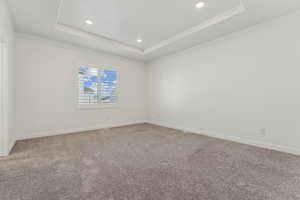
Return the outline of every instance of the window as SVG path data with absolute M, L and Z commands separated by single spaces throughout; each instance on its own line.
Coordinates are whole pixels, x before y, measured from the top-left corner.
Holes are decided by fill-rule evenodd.
M 88 104 L 86 105 L 93 104 L 98 104 L 99 102 L 99 92 L 98 69 L 93 67 L 87 67 L 83 66 L 85 67 L 81 67 L 80 66 L 78 75 L 79 77 L 79 104 Z
M 85 66 L 80 67 L 78 72 L 79 84 L 79 92 L 78 101 L 79 105 L 86 105 L 117 104 L 117 92 L 118 76 L 117 71 L 104 69 L 104 70 L 98 69 L 100 68 Z
M 117 72 L 112 70 L 102 70 L 101 77 L 101 87 L 100 91 L 101 101 L 103 103 L 117 103 Z

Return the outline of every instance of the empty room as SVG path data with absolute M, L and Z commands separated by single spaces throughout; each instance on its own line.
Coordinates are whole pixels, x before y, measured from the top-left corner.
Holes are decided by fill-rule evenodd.
M 23 0 L 0 0 L 0 200 L 300 200 L 300 0 Z

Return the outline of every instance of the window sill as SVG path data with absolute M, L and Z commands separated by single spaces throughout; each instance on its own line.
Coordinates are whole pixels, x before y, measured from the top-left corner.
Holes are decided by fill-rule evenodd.
M 119 107 L 119 105 L 115 104 L 108 104 L 106 105 L 79 105 L 78 104 L 77 109 L 82 110 L 90 110 L 105 109 L 118 109 Z

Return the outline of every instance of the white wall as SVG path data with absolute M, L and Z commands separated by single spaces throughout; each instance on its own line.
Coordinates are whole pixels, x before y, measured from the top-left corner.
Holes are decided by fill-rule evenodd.
M 18 139 L 49 135 L 53 135 L 91 129 L 145 122 L 146 120 L 146 72 L 144 63 L 120 57 L 97 52 L 69 45 L 24 34 L 17 33 L 16 38 L 16 113 Z M 87 64 L 116 69 L 119 73 L 119 104 L 117 108 L 107 109 L 78 109 L 77 104 L 77 72 L 80 64 Z
M 13 26 L 9 11 L 5 0 L 0 0 L 0 43 L 2 43 L 4 53 L 2 53 L 2 62 L 0 65 L 1 68 L 0 73 L 0 88 L 1 88 L 0 92 L 1 96 L 0 101 L 1 108 L 0 125 L 0 155 L 7 155 L 13 145 L 15 141 L 14 128 L 14 94 L 14 85 L 13 87 L 14 79 L 14 33 Z
M 149 78 L 148 82 L 149 92 L 149 121 L 166 126 L 202 133 L 237 141 L 300 154 L 300 28 L 299 24 L 300 18 L 300 13 L 298 12 L 251 28 L 219 39 L 152 62 L 148 67 Z

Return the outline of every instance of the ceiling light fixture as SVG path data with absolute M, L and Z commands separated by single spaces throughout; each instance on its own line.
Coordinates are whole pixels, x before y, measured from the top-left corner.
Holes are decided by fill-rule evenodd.
M 201 1 L 199 2 L 194 6 L 199 9 L 204 7 L 205 5 L 205 3 Z
M 136 41 L 139 43 L 142 43 L 144 41 L 140 38 L 139 37 Z
M 85 20 L 85 23 L 88 25 L 92 25 L 94 23 L 90 20 Z

